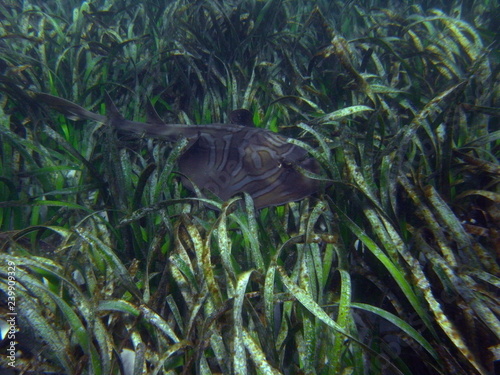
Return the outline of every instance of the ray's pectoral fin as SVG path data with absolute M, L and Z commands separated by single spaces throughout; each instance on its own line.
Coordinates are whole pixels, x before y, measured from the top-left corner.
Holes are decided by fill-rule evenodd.
M 209 178 L 207 169 L 208 167 L 208 161 L 210 157 L 210 149 L 204 144 L 203 139 L 200 137 L 191 141 L 177 161 L 179 169 L 183 176 L 182 181 L 183 185 L 194 192 L 193 183 L 200 189 L 204 189 L 209 182 Z
M 307 158 L 299 162 L 292 162 L 285 160 L 279 160 L 279 171 L 262 183 L 268 186 L 268 189 L 262 189 L 255 194 L 254 201 L 256 207 L 263 207 L 279 205 L 303 199 L 317 192 L 322 189 L 322 185 L 320 181 L 310 178 L 304 174 L 304 170 L 313 174 L 320 174 L 322 170 L 318 162 L 312 158 Z
M 310 175 L 320 175 L 322 170 L 318 162 L 313 158 L 309 158 L 305 150 L 289 144 L 282 137 L 261 131 L 255 128 L 247 130 L 243 128 L 236 133 L 220 136 L 216 133 L 211 133 L 209 128 L 205 128 L 203 132 L 198 133 L 197 137 L 192 139 L 189 146 L 180 157 L 178 162 L 179 170 L 185 177 L 182 182 L 189 190 L 194 190 L 193 184 L 203 191 L 208 191 L 225 201 L 237 194 L 245 192 L 251 195 L 254 200 L 255 208 L 259 209 L 270 206 L 274 206 L 300 200 L 322 189 L 324 184 Z
M 198 136 L 180 157 L 178 163 L 180 172 L 187 177 L 183 182 L 188 189 L 193 190 L 192 182 L 202 191 L 208 191 L 221 199 L 221 200 L 226 201 L 236 194 L 246 191 L 250 194 L 253 192 L 244 188 L 248 181 L 254 181 L 258 185 L 258 181 L 250 175 L 251 171 L 248 170 L 242 161 L 242 156 L 243 151 L 240 144 L 228 142 L 228 137 L 215 137 L 211 134 L 207 133 L 200 133 Z

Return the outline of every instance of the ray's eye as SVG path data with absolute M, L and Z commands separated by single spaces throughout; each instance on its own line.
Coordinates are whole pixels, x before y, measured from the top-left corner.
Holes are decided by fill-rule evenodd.
M 278 161 L 278 167 L 280 168 L 284 168 L 288 169 L 293 167 L 293 165 L 292 163 L 288 161 L 283 158 L 280 158 Z

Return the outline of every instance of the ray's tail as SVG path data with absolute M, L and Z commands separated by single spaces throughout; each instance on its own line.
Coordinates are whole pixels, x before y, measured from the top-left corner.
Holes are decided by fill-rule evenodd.
M 189 136 L 196 132 L 192 127 L 176 125 L 168 125 L 163 122 L 155 111 L 150 103 L 147 108 L 148 122 L 146 123 L 126 120 L 120 113 L 110 97 L 106 93 L 106 115 L 101 115 L 90 111 L 68 100 L 45 93 L 35 93 L 33 97 L 35 101 L 48 105 L 51 108 L 61 113 L 71 120 L 91 120 L 107 124 L 115 128 L 120 132 L 131 133 L 141 136 L 147 136 L 169 140 L 176 140 L 179 135 Z
M 51 95 L 44 93 L 34 93 L 34 99 L 39 102 L 43 103 L 47 105 L 53 109 L 63 114 L 67 117 L 72 120 L 92 120 L 104 123 L 106 122 L 107 118 L 106 116 L 102 115 L 89 111 L 82 107 L 70 101 Z

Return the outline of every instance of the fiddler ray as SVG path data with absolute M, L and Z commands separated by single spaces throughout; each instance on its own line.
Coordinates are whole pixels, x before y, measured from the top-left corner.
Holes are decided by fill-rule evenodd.
M 202 190 L 206 189 L 224 201 L 239 193 L 246 192 L 253 198 L 255 207 L 259 209 L 270 206 L 276 206 L 300 200 L 320 190 L 324 185 L 323 181 L 308 176 L 321 174 L 321 168 L 318 162 L 303 148 L 288 142 L 286 137 L 265 129 L 253 127 L 252 115 L 248 110 L 240 109 L 230 113 L 230 124 L 219 123 L 200 125 L 167 124 L 162 120 L 148 101 L 146 123 L 126 120 L 119 112 L 109 97 L 106 116 L 89 111 L 70 101 L 44 93 L 35 93 L 35 99 L 46 104 L 73 120 L 92 120 L 110 125 L 119 131 L 173 142 L 184 136 L 188 140 L 188 144 L 178 160 L 179 172 L 185 176 L 183 183 L 188 189 L 193 190 L 193 183 Z

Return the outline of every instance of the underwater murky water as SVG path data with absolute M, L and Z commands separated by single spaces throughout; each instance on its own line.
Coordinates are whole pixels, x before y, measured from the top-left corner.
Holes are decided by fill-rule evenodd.
M 195 1 L 3 1 L 0 5 L 0 318 L 0 369 L 6 373 L 97 374 L 247 373 L 320 374 L 493 374 L 498 360 L 498 312 L 499 156 L 498 3 L 487 1 L 356 2 L 287 0 Z

